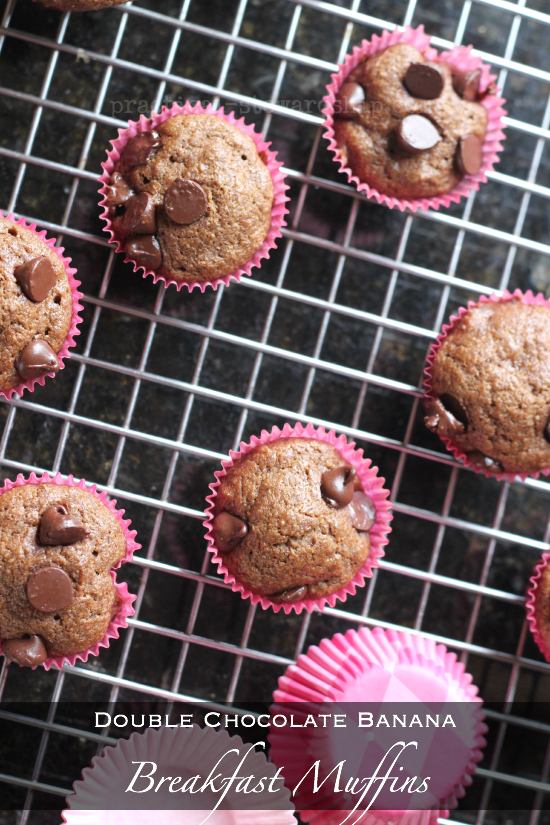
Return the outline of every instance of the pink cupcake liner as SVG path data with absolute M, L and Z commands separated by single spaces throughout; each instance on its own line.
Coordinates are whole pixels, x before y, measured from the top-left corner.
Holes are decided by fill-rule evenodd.
M 526 616 L 529 627 L 535 641 L 539 649 L 547 662 L 550 662 L 550 650 L 546 643 L 542 634 L 539 629 L 536 613 L 538 590 L 541 582 L 542 574 L 550 562 L 550 551 L 545 551 L 542 555 L 540 560 L 533 570 L 530 580 L 530 586 L 527 590 L 526 597 Z
M 74 667 L 77 660 L 86 662 L 89 656 L 97 656 L 101 647 L 109 647 L 110 640 L 119 638 L 119 629 L 127 627 L 127 619 L 135 614 L 132 604 L 137 597 L 128 591 L 126 583 L 117 583 L 115 571 L 124 563 L 132 560 L 135 551 L 142 547 L 135 541 L 136 531 L 130 529 L 131 521 L 123 518 L 125 510 L 116 510 L 116 500 L 107 498 L 106 492 L 97 492 L 96 485 L 88 486 L 83 478 L 77 483 L 71 474 L 66 479 L 59 473 L 52 477 L 46 472 L 39 478 L 35 473 L 31 473 L 27 481 L 20 473 L 14 482 L 8 479 L 0 489 L 0 495 L 11 489 L 29 484 L 52 484 L 60 486 L 78 487 L 92 494 L 114 514 L 119 522 L 125 536 L 127 549 L 125 556 L 111 569 L 111 575 L 121 606 L 117 614 L 108 627 L 103 639 L 85 651 L 68 656 L 50 657 L 42 665 L 46 671 L 53 667 L 62 668 L 65 662 Z M 0 656 L 2 651 L 0 643 Z M 37 665 L 31 668 L 36 669 Z
M 269 149 L 272 143 L 264 141 L 262 136 L 256 133 L 253 126 L 245 123 L 244 118 L 237 119 L 232 111 L 225 115 L 223 108 L 214 109 L 211 103 L 204 108 L 199 102 L 194 105 L 188 101 L 182 106 L 175 103 L 169 108 L 163 106 L 160 113 L 152 113 L 150 119 L 142 115 L 138 121 L 129 121 L 127 129 L 119 129 L 119 137 L 111 142 L 113 149 L 107 152 L 108 160 L 102 163 L 103 173 L 99 179 L 101 186 L 99 191 L 102 196 L 100 206 L 106 206 L 101 216 L 106 222 L 105 231 L 110 234 L 110 243 L 116 243 L 116 252 L 124 252 L 123 248 L 115 236 L 112 230 L 105 198 L 108 180 L 114 169 L 115 165 L 128 141 L 138 134 L 151 131 L 165 121 L 176 115 L 199 114 L 213 115 L 236 127 L 253 139 L 259 153 L 263 152 L 273 181 L 274 191 L 271 225 L 267 236 L 262 245 L 245 265 L 231 274 L 224 277 L 205 282 L 189 282 L 166 278 L 152 270 L 147 270 L 125 256 L 125 262 L 133 263 L 134 272 L 143 269 L 143 277 L 152 276 L 154 282 L 163 281 L 166 288 L 173 283 L 179 291 L 184 285 L 191 292 L 197 286 L 203 293 L 208 285 L 216 290 L 220 284 L 229 285 L 231 280 L 240 281 L 243 275 L 249 276 L 253 267 L 260 267 L 262 259 L 269 257 L 271 249 L 276 248 L 276 239 L 282 237 L 281 228 L 287 224 L 283 216 L 289 212 L 285 205 L 289 199 L 285 193 L 288 188 L 280 168 L 284 164 L 276 159 L 277 153 Z
M 379 469 L 372 466 L 371 460 L 363 458 L 363 449 L 355 449 L 355 442 L 348 443 L 343 435 L 337 437 L 333 430 L 327 431 L 322 427 L 317 429 L 310 423 L 304 427 L 300 422 L 293 427 L 289 424 L 285 424 L 282 430 L 275 426 L 270 433 L 263 430 L 260 437 L 252 436 L 250 443 L 241 442 L 239 451 L 230 451 L 230 458 L 222 461 L 222 470 L 215 472 L 216 482 L 209 485 L 212 492 L 206 499 L 210 504 L 205 511 L 206 538 L 209 544 L 208 550 L 213 556 L 212 560 L 217 566 L 219 575 L 223 575 L 225 583 L 230 584 L 234 592 L 239 592 L 243 598 L 250 598 L 252 604 L 260 604 L 263 609 L 271 608 L 276 612 L 283 610 L 288 615 L 293 609 L 299 614 L 304 610 L 310 613 L 327 605 L 334 607 L 337 600 L 345 601 L 348 594 L 355 595 L 357 587 L 363 587 L 366 578 L 371 578 L 373 569 L 379 566 L 378 560 L 385 555 L 383 548 L 388 542 L 387 534 L 391 531 L 389 524 L 393 517 L 390 512 L 391 507 L 388 501 L 389 491 L 383 487 L 385 480 L 377 475 Z M 368 558 L 349 583 L 337 592 L 321 598 L 304 600 L 289 604 L 275 604 L 268 597 L 253 593 L 234 577 L 224 564 L 223 557 L 216 548 L 212 532 L 213 515 L 218 485 L 234 462 L 261 444 L 271 443 L 279 439 L 290 437 L 316 439 L 331 444 L 355 469 L 366 493 L 372 500 L 376 508 L 376 522 L 369 532 L 370 538 L 370 552 Z
M 550 299 L 546 300 L 542 293 L 535 294 L 530 290 L 524 293 L 517 289 L 512 293 L 505 289 L 501 295 L 494 293 L 488 296 L 482 295 L 478 301 L 469 301 L 467 307 L 461 307 L 456 315 L 451 316 L 448 324 L 443 325 L 441 333 L 437 337 L 435 342 L 431 345 L 424 374 L 425 399 L 434 399 L 432 384 L 432 370 L 437 351 L 449 333 L 456 321 L 460 320 L 468 311 L 480 304 L 489 302 L 496 303 L 506 302 L 512 300 L 518 300 L 527 305 L 544 305 L 550 308 Z M 478 466 L 472 463 L 465 452 L 449 438 L 445 436 L 439 436 L 449 451 L 466 466 L 478 473 L 482 473 L 488 478 L 493 477 L 500 481 L 506 479 L 512 482 L 518 479 L 524 481 L 529 477 L 537 479 L 541 473 L 546 476 L 550 474 L 550 467 L 531 473 L 490 472 L 490 470 Z M 428 407 L 428 400 L 424 406 Z
M 147 811 L 96 810 L 100 801 L 107 800 L 115 792 L 116 798 L 127 776 L 130 781 L 135 772 L 135 762 L 156 762 L 161 774 L 163 765 L 176 766 L 180 774 L 208 776 L 220 758 L 230 750 L 237 749 L 243 757 L 250 747 L 238 736 L 231 736 L 224 730 L 219 731 L 194 725 L 188 728 L 170 729 L 149 729 L 143 733 L 134 733 L 127 739 L 119 739 L 115 747 L 107 746 L 101 755 L 93 758 L 91 767 L 83 769 L 82 778 L 73 784 L 74 793 L 66 798 L 68 809 L 63 812 L 63 821 L 69 825 L 154 825 L 161 821 L 165 825 L 200 825 L 204 820 L 210 825 L 297 825 L 289 793 L 279 781 L 269 798 L 274 810 L 217 810 L 212 813 L 208 810 L 169 810 Z M 258 776 L 275 777 L 276 770 L 261 751 L 248 754 L 244 765 L 249 767 L 247 774 L 253 773 Z M 178 794 L 174 793 L 174 801 L 177 805 Z
M 437 822 L 437 816 L 446 816 L 471 783 L 476 764 L 481 758 L 487 729 L 476 687 L 455 654 L 428 638 L 402 631 L 363 628 L 322 640 L 319 646 L 313 646 L 293 664 L 279 680 L 271 713 L 284 710 L 281 703 L 291 703 L 293 712 L 299 703 L 304 703 L 304 714 L 318 712 L 321 704 L 325 713 L 336 703 L 360 703 L 379 704 L 383 713 L 385 702 L 461 703 L 467 724 L 461 742 L 462 754 L 454 765 L 445 760 L 442 743 L 434 754 L 429 751 L 430 764 L 437 766 L 437 786 L 440 791 L 436 803 L 425 810 L 395 811 L 368 811 L 366 822 L 390 821 L 410 825 L 426 825 Z M 300 741 L 285 730 L 272 727 L 269 734 L 270 756 L 276 766 L 285 766 L 284 776 L 288 786 L 293 787 L 304 774 L 304 757 L 308 759 L 308 766 L 328 750 L 313 728 L 299 729 Z M 296 802 L 301 818 L 316 825 L 338 825 L 342 818 L 341 804 L 329 793 L 321 802 L 326 810 L 303 809 L 303 803 L 320 803 L 313 793 L 306 793 Z M 342 757 L 333 754 L 329 767 Z M 432 780 L 436 779 L 434 772 L 430 771 Z
M 505 100 L 492 91 L 496 75 L 490 74 L 488 66 L 482 63 L 481 59 L 472 55 L 472 46 L 463 47 L 455 46 L 450 51 L 439 54 L 430 45 L 430 37 L 425 34 L 423 25 L 415 29 L 407 25 L 404 30 L 385 31 L 379 36 L 374 34 L 370 41 L 364 40 L 360 46 L 355 46 L 352 53 L 347 55 L 338 72 L 332 75 L 332 81 L 327 87 L 328 94 L 324 97 L 325 137 L 329 143 L 329 148 L 340 167 L 339 171 L 347 175 L 349 182 L 355 184 L 358 190 L 391 208 L 395 207 L 402 211 L 406 209 L 415 212 L 419 209 L 425 210 L 432 208 L 437 210 L 441 206 L 447 207 L 453 202 L 457 203 L 472 190 L 479 190 L 479 184 L 487 181 L 486 172 L 492 170 L 498 161 L 498 154 L 502 149 L 502 142 L 505 138 L 502 119 L 507 113 L 503 108 Z M 461 71 L 481 69 L 480 91 L 484 96 L 480 103 L 487 109 L 488 119 L 487 129 L 483 145 L 483 162 L 480 170 L 475 176 L 466 176 L 448 193 L 433 197 L 408 200 L 385 195 L 359 179 L 345 163 L 341 156 L 335 139 L 333 114 L 336 94 L 353 69 L 371 55 L 398 43 L 405 43 L 415 46 L 429 60 L 435 62 L 447 62 Z
M 37 223 L 27 224 L 24 218 L 16 219 L 12 212 L 5 217 L 0 210 L 0 218 L 4 218 L 34 233 L 56 254 L 64 266 L 72 293 L 73 311 L 70 328 L 66 338 L 57 356 L 60 364 L 60 369 L 64 368 L 64 359 L 70 357 L 69 349 L 75 345 L 74 337 L 81 333 L 77 328 L 82 319 L 78 313 L 84 309 L 78 300 L 84 296 L 78 289 L 81 282 L 73 277 L 78 271 L 70 265 L 72 259 L 63 256 L 64 248 L 55 246 L 55 239 L 46 237 L 46 230 L 36 231 Z M 12 389 L 0 390 L 0 395 L 10 400 L 13 394 L 22 396 L 25 389 L 32 391 L 37 383 L 43 387 L 46 377 L 55 377 L 56 372 L 50 372 L 43 376 L 22 382 Z

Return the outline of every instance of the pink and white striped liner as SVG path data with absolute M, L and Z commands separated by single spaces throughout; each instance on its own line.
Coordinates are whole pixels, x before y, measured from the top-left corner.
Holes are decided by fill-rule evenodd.
M 550 563 L 550 551 L 545 551 L 542 555 L 541 559 L 538 564 L 534 568 L 530 578 L 530 585 L 526 594 L 526 608 L 527 620 L 530 630 L 539 649 L 547 662 L 550 662 L 550 650 L 539 628 L 537 610 L 548 610 L 547 604 L 539 603 L 539 597 L 538 588 L 540 587 L 542 575 L 544 571 Z

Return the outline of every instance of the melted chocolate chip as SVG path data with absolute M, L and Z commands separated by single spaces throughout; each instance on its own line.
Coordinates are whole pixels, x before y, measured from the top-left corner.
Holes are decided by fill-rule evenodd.
M 479 93 L 481 75 L 481 70 L 477 69 L 453 74 L 453 87 L 457 94 L 466 100 L 471 102 L 477 100 Z
M 115 172 L 111 175 L 109 184 L 106 191 L 105 198 L 109 207 L 119 206 L 129 200 L 132 196 L 133 192 L 126 180 L 119 172 Z
M 302 585 L 273 594 L 269 596 L 270 600 L 279 603 L 290 603 L 295 602 L 303 598 L 307 595 L 307 585 Z
M 340 88 L 335 97 L 334 110 L 334 116 L 343 119 L 351 119 L 357 117 L 362 111 L 365 98 L 365 93 L 363 88 L 359 83 L 349 81 L 343 84 Z
M 412 154 L 417 154 L 432 148 L 441 140 L 441 135 L 436 127 L 429 118 L 419 114 L 409 114 L 402 119 L 397 130 L 397 140 L 399 145 L 406 151 Z
M 146 192 L 142 192 L 129 198 L 126 204 L 125 212 L 118 225 L 117 229 L 123 236 L 136 235 L 151 235 L 155 233 L 157 228 L 155 209 L 153 198 Z
M 208 198 L 203 188 L 197 182 L 178 178 L 167 188 L 164 198 L 164 209 L 169 218 L 176 223 L 182 225 L 188 225 L 196 222 L 206 213 L 208 206 Z
M 466 454 L 471 463 L 481 468 L 495 473 L 504 472 L 503 466 L 497 461 L 487 456 L 478 450 L 474 450 Z
M 355 491 L 351 500 L 347 508 L 350 515 L 350 520 L 353 527 L 360 532 L 366 532 L 370 530 L 376 521 L 376 509 L 371 498 L 361 491 Z
M 474 135 L 468 135 L 459 139 L 455 155 L 455 164 L 461 175 L 474 175 L 478 173 L 481 167 L 483 158 L 483 143 Z
M 162 265 L 162 257 L 158 241 L 154 235 L 137 235 L 128 239 L 125 248 L 126 255 L 138 265 L 143 267 L 147 270 L 156 270 Z
M 163 144 L 157 132 L 145 132 L 130 139 L 123 150 L 120 159 L 123 164 L 132 167 L 146 163 L 156 149 L 157 149 Z
M 46 647 L 42 639 L 36 635 L 29 635 L 21 639 L 2 641 L 2 651 L 7 658 L 23 666 L 32 666 L 42 664 L 48 657 Z
M 217 548 L 222 552 L 229 552 L 247 535 L 248 529 L 247 524 L 237 517 L 230 514 L 222 510 L 213 520 L 212 527 L 213 537 Z
M 352 467 L 343 466 L 324 472 L 321 478 L 321 491 L 324 498 L 330 506 L 336 509 L 340 509 L 348 505 L 353 496 L 355 486 L 356 472 Z
M 442 76 L 438 69 L 428 63 L 414 63 L 409 66 L 403 80 L 403 82 L 407 90 L 413 97 L 425 100 L 431 100 L 439 97 L 443 89 L 444 81 Z
M 456 398 L 448 394 L 444 394 L 439 398 L 430 400 L 424 420 L 426 427 L 440 436 L 451 438 L 455 436 L 464 434 L 467 429 L 468 421 L 465 411 Z
M 38 536 L 38 543 L 43 546 L 56 546 L 60 545 L 64 546 L 76 543 L 89 535 L 88 531 L 79 520 L 69 515 L 65 505 L 55 505 L 46 509 L 43 514 L 40 521 Z
M 15 269 L 14 275 L 23 292 L 28 299 L 34 302 L 39 303 L 44 300 L 56 282 L 56 277 L 54 269 L 48 258 L 42 256 L 31 259 Z
M 15 362 L 15 368 L 21 377 L 25 380 L 37 378 L 59 370 L 60 364 L 55 352 L 49 344 L 43 339 L 35 339 L 28 344 L 18 355 Z
M 57 567 L 44 567 L 32 574 L 27 582 L 26 589 L 27 597 L 32 606 L 40 612 L 49 613 L 64 609 L 74 602 L 72 580 L 65 571 Z

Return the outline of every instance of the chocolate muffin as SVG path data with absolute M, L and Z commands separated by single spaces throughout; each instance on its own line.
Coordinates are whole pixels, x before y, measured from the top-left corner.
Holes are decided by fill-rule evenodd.
M 257 447 L 236 461 L 220 481 L 215 501 L 212 529 L 215 544 L 230 572 L 252 593 L 267 596 L 273 603 L 288 603 L 327 596 L 338 591 L 351 580 L 367 559 L 370 547 L 369 531 L 377 518 L 373 502 L 364 492 L 355 470 L 332 445 L 319 440 L 304 438 L 281 438 Z
M 262 245 L 270 229 L 274 190 L 271 175 L 252 138 L 215 115 L 188 114 L 173 116 L 152 130 L 131 138 L 122 151 L 111 176 L 103 203 L 107 206 L 112 231 L 130 259 L 148 271 L 154 271 L 168 280 L 191 282 L 208 282 L 231 274 L 248 262 Z
M 117 517 L 91 493 L 80 488 L 46 483 L 29 484 L 4 492 L 0 497 L 0 642 L 5 656 L 22 665 L 37 665 L 49 658 L 83 652 L 103 639 L 109 625 L 120 608 L 110 571 L 126 554 L 126 539 Z
M 128 0 L 38 0 L 39 3 L 47 8 L 53 9 L 61 11 L 76 12 L 104 9 L 113 6 L 120 5 Z
M 471 462 L 490 472 L 532 473 L 550 466 L 549 420 L 550 412 L 550 309 L 544 305 L 523 304 L 518 298 L 496 302 L 483 302 L 472 308 L 454 323 L 436 351 L 430 378 L 432 400 L 427 404 L 425 423 L 428 428 L 449 440 L 467 455 Z
M 61 349 L 70 330 L 73 311 L 72 292 L 64 265 L 54 251 L 34 232 L 5 218 L 0 219 L 0 390 L 9 390 L 29 379 L 36 378 L 59 370 L 60 366 L 57 354 Z
M 416 47 L 405 43 L 398 43 L 372 55 L 353 70 L 337 94 L 334 107 L 334 125 L 335 139 L 343 161 L 359 179 L 386 195 L 401 198 L 416 199 L 445 194 L 455 187 L 464 175 L 476 175 L 482 165 L 482 146 L 487 126 L 487 112 L 479 101 L 480 71 L 458 72 L 444 61 L 429 62 Z
M 540 578 L 538 579 L 534 593 L 533 617 L 537 630 L 547 650 L 543 652 L 548 661 L 548 652 L 550 649 L 550 567 L 547 563 L 542 572 Z

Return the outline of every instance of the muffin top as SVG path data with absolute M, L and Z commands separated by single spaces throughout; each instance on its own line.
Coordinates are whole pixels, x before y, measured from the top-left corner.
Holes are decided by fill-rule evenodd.
M 456 321 L 437 351 L 432 370 L 432 392 L 436 399 L 427 408 L 426 425 L 440 435 L 446 436 L 466 453 L 472 462 L 492 472 L 531 473 L 550 466 L 549 420 L 550 412 L 550 309 L 543 305 L 527 305 L 516 299 L 506 301 L 481 303 Z
M 40 4 L 48 8 L 61 11 L 76 12 L 102 9 L 124 3 L 127 0 L 37 0 Z
M 124 248 L 128 257 L 147 270 L 154 270 L 166 278 L 189 282 L 205 282 L 230 275 L 250 260 L 263 243 L 270 228 L 274 189 L 271 175 L 252 138 L 215 115 L 190 114 L 171 117 L 153 131 L 134 136 L 125 146 L 110 178 L 105 201 L 115 236 Z
M 6 390 L 16 387 L 22 381 L 57 371 L 60 363 L 55 355 L 60 351 L 70 329 L 73 310 L 72 292 L 64 266 L 56 253 L 33 232 L 5 218 L 0 218 L 0 390 Z
M 41 664 L 46 658 L 83 652 L 101 640 L 119 607 L 110 571 L 126 554 L 126 539 L 117 517 L 91 493 L 78 487 L 41 483 L 16 487 L 0 495 L 0 640 L 4 654 L 21 664 Z
M 480 71 L 460 73 L 444 62 L 428 62 L 417 48 L 409 44 L 399 43 L 376 53 L 361 63 L 352 71 L 336 97 L 334 127 L 336 141 L 344 162 L 359 179 L 387 195 L 414 199 L 447 193 L 467 174 L 477 174 L 481 165 L 482 145 L 487 125 L 486 109 L 478 102 Z
M 351 580 L 367 559 L 370 547 L 369 531 L 377 518 L 372 500 L 364 493 L 356 472 L 335 448 L 326 442 L 304 438 L 283 438 L 259 446 L 235 462 L 220 481 L 214 506 L 213 538 L 227 568 L 239 581 L 254 593 L 268 596 L 273 602 L 280 603 L 319 598 L 338 591 Z

